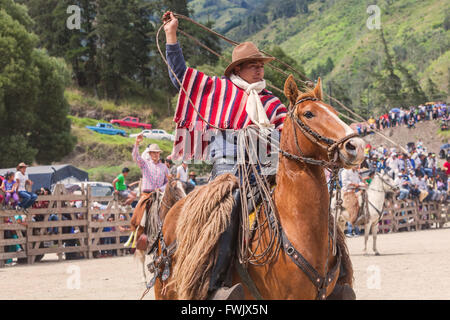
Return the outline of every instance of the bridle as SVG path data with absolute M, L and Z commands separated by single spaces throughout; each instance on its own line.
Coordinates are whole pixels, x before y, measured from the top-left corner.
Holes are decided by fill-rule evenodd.
M 297 116 L 294 111 L 298 105 L 306 101 L 321 101 L 317 98 L 311 97 L 307 97 L 297 101 L 289 110 L 288 115 L 293 124 L 297 128 L 313 143 L 327 150 L 328 161 L 306 157 L 300 148 L 297 136 L 294 131 L 294 136 L 297 150 L 300 155 L 292 154 L 280 149 L 279 152 L 284 156 L 292 160 L 303 163 L 322 166 L 331 170 L 332 171 L 337 171 L 340 167 L 337 162 L 339 153 L 338 147 L 352 138 L 359 136 L 357 133 L 350 134 L 336 141 L 335 140 L 321 135 L 312 129 Z

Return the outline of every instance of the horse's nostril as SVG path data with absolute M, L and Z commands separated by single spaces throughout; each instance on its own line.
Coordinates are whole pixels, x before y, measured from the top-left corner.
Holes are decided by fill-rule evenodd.
M 349 151 L 353 151 L 357 149 L 356 148 L 349 140 L 345 145 L 345 149 Z

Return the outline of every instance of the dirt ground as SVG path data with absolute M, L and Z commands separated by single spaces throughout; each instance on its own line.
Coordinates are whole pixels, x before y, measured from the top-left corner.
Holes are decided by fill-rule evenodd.
M 348 244 L 354 268 L 356 299 L 450 299 L 450 274 L 448 266 L 450 259 L 450 225 L 443 229 L 379 235 L 377 243 L 381 256 L 363 256 L 364 237 L 348 238 Z M 58 262 L 56 255 L 47 255 L 42 262 L 31 266 L 13 266 L 0 269 L 0 299 L 81 299 L 85 300 L 96 299 L 139 299 L 144 290 L 140 271 L 131 256 Z M 154 299 L 152 290 L 144 299 Z M 372 237 L 367 247 L 372 248 Z

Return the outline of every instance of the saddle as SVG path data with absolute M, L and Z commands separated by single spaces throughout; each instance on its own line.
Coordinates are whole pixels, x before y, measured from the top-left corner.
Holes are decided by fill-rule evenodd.
M 358 195 L 354 192 L 350 192 L 344 193 L 343 198 L 343 206 L 349 213 L 352 224 L 357 226 L 363 224 L 365 219 L 365 213 L 367 209 L 367 204 L 368 204 L 366 191 L 363 189 Z M 354 219 L 351 218 L 354 217 Z

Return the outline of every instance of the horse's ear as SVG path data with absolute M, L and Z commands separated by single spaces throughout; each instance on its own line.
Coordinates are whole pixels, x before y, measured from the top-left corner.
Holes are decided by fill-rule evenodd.
M 284 89 L 284 93 L 292 105 L 294 105 L 296 101 L 299 94 L 298 88 L 293 76 L 290 74 L 286 80 L 285 82 Z
M 323 93 L 322 89 L 322 85 L 321 78 L 319 77 L 316 85 L 314 89 L 314 94 L 317 99 L 322 100 Z

